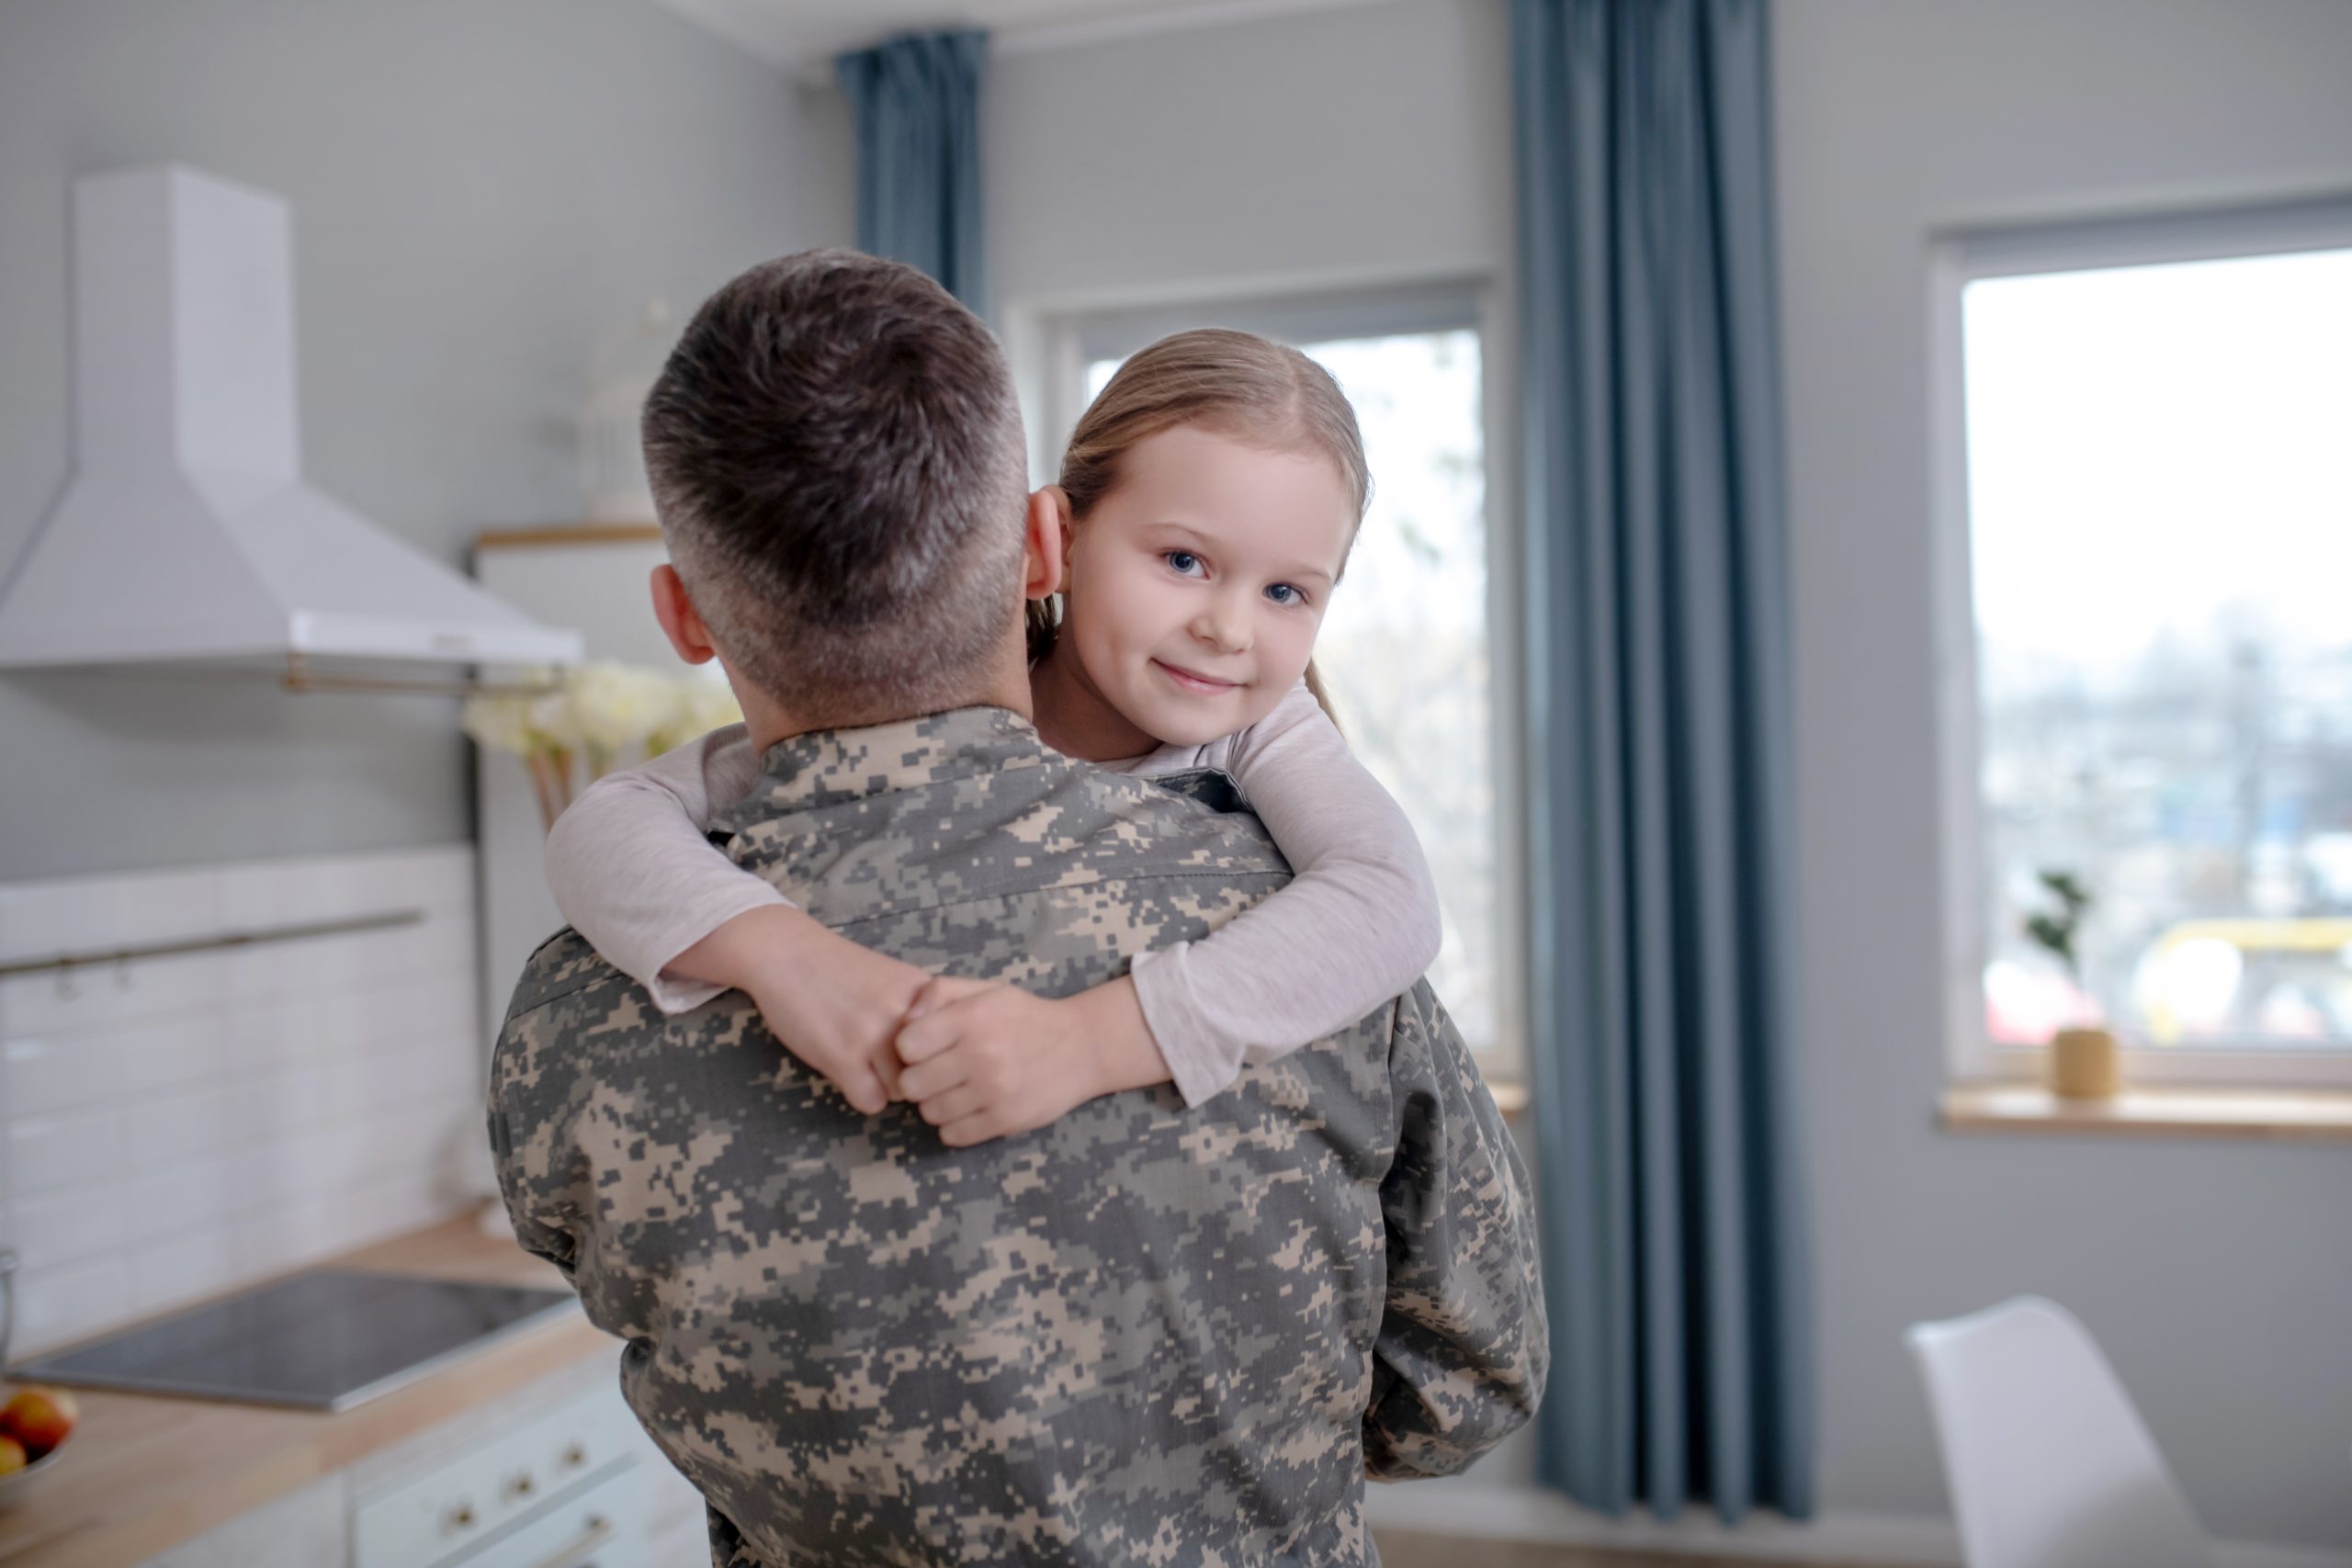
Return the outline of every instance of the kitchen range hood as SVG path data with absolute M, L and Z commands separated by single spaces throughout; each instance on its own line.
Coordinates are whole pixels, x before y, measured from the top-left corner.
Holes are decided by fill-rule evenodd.
M 0 668 L 102 666 L 221 667 L 306 677 L 410 666 L 563 665 L 582 659 L 581 635 L 537 623 L 306 483 L 301 476 L 296 398 L 288 209 L 283 199 L 179 166 L 117 172 L 77 180 L 74 195 L 74 364 L 73 471 L 27 548 L 0 576 Z

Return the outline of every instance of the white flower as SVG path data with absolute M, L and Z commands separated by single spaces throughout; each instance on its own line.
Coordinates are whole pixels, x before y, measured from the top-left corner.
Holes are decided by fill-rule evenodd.
M 576 750 L 582 739 L 568 684 L 524 700 L 529 753 Z
M 461 728 L 464 733 L 486 749 L 521 755 L 529 752 L 528 699 L 511 694 L 483 694 L 468 698 L 461 710 Z
M 710 731 L 741 721 L 743 715 L 726 682 L 699 674 L 688 674 L 672 681 L 670 710 L 661 728 L 646 740 L 649 753 L 657 754 L 695 739 Z
M 683 691 L 677 712 L 689 736 L 703 734 L 729 725 L 741 722 L 744 716 L 732 690 L 724 681 L 693 676 L 682 682 Z
M 573 729 L 581 743 L 593 753 L 607 759 L 642 745 L 668 719 L 675 705 L 672 679 L 657 671 L 616 663 L 600 662 L 585 665 L 574 672 L 567 689 Z

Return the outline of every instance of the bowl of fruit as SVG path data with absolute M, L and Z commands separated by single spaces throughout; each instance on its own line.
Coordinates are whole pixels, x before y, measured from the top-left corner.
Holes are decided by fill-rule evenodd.
M 9 1506 L 35 1478 L 54 1468 L 79 1416 L 73 1396 L 61 1389 L 11 1384 L 0 1378 L 0 1508 Z M 6 1367 L 6 1347 L 13 1322 L 13 1275 L 17 1261 L 14 1253 L 0 1249 L 0 1368 Z

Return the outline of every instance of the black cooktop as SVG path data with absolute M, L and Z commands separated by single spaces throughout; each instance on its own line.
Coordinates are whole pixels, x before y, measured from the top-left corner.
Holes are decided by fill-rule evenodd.
M 448 1281 L 340 1270 L 316 1270 L 13 1369 L 11 1374 L 55 1383 L 341 1411 L 391 1391 L 505 1336 L 577 1309 L 569 1292 Z

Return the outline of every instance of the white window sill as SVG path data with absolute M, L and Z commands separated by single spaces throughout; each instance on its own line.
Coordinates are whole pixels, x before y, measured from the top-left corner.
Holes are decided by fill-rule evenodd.
M 2298 1140 L 2352 1140 L 2352 1090 L 2297 1089 L 2223 1089 L 2195 1087 L 2141 1087 L 2128 1089 L 2110 1100 L 2063 1100 L 2041 1086 L 2014 1083 L 1958 1083 L 1947 1087 L 1940 1099 L 1941 1125 L 1951 1131 L 2032 1132 L 2120 1136 L 2184 1136 Z

